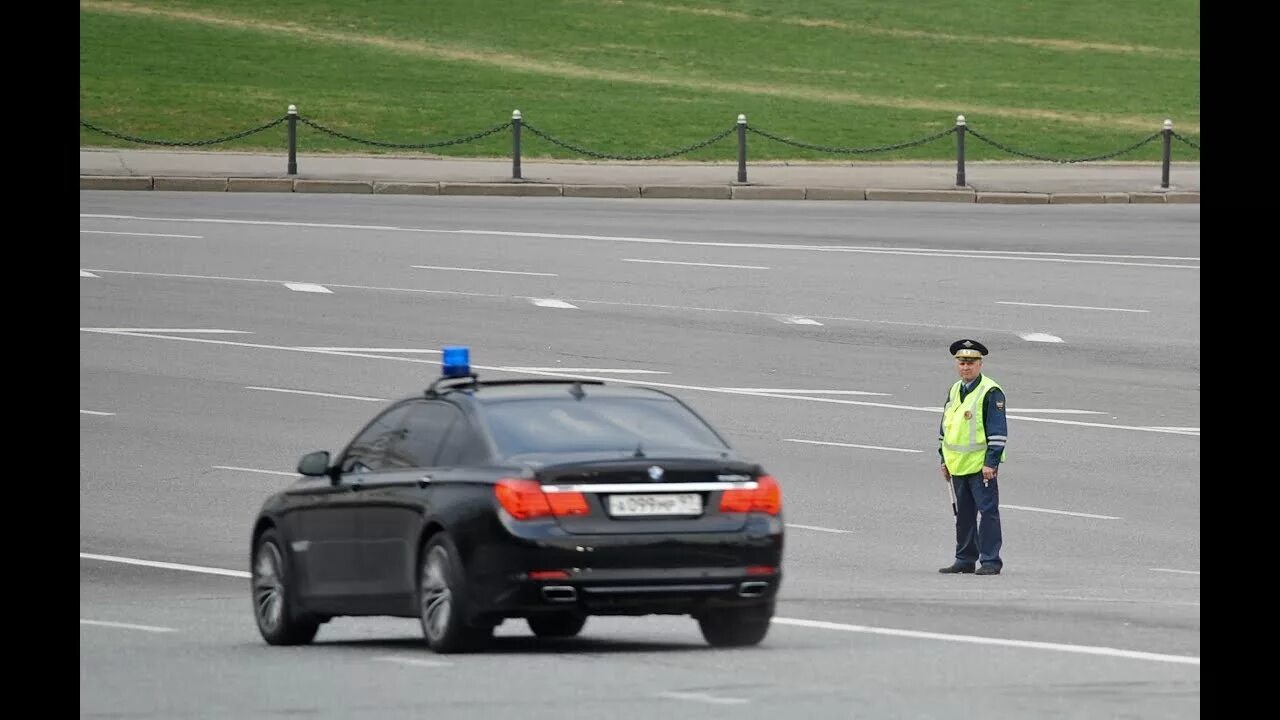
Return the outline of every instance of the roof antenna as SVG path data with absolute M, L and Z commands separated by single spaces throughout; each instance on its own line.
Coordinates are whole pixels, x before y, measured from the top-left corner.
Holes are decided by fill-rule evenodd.
M 576 398 L 575 399 L 580 401 L 585 395 L 580 381 L 575 381 L 571 387 L 569 393 Z
M 642 441 L 638 441 L 636 449 L 632 457 L 642 458 L 646 456 L 643 451 L 642 445 Z

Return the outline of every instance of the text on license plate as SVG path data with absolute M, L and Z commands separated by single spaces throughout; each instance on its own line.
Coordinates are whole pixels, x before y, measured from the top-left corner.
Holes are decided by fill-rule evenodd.
M 702 511 L 702 499 L 699 493 L 663 493 L 659 494 L 646 494 L 612 495 L 608 497 L 610 515 L 617 516 L 699 515 Z

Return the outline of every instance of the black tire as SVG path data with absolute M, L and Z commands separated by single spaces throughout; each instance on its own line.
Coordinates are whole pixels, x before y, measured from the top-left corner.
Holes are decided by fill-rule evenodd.
M 275 529 L 268 529 L 259 536 L 254 548 L 251 575 L 251 591 L 255 621 L 262 637 L 271 645 L 299 645 L 311 643 L 317 633 L 320 622 L 315 618 L 296 612 L 293 603 L 293 589 L 289 587 L 290 569 Z
M 711 612 L 698 618 L 699 625 L 704 639 L 711 645 L 717 647 L 739 647 L 759 644 L 767 635 L 774 610 L 774 604 L 758 607 L 724 609 Z
M 556 638 L 573 637 L 580 633 L 587 620 L 586 616 L 571 612 L 557 612 L 555 613 L 542 613 L 530 616 L 526 620 L 532 632 L 537 636 L 543 638 Z
M 419 558 L 419 617 L 426 643 L 431 650 L 440 654 L 458 653 L 482 649 L 492 635 L 493 627 L 478 627 L 468 624 L 469 596 L 459 554 L 450 538 L 445 533 L 437 533 L 422 547 Z

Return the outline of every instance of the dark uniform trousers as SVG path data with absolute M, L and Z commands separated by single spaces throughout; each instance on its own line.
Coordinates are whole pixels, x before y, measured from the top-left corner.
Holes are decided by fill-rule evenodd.
M 984 487 L 982 471 L 972 474 L 951 476 L 957 501 L 956 544 L 956 564 L 974 565 L 975 561 L 998 568 L 1003 567 L 999 554 L 1002 540 L 998 506 L 998 482 L 995 477 Z

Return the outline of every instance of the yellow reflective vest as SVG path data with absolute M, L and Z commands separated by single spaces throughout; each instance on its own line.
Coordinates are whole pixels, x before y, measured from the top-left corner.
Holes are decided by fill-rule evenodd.
M 951 387 L 944 411 L 943 424 L 942 452 L 945 465 L 952 475 L 967 475 L 980 472 L 984 465 L 988 445 L 983 413 L 983 402 L 988 392 L 993 389 L 1002 389 L 998 383 L 984 374 L 980 382 L 962 401 L 959 396 L 963 381 L 958 381 Z M 1001 463 L 1006 458 L 1002 452 Z

